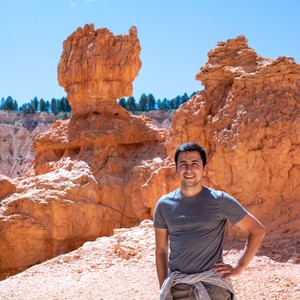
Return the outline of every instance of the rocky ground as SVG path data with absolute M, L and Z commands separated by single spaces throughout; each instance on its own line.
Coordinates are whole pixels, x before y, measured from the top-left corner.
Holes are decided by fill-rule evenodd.
M 154 234 L 151 221 L 145 220 L 137 227 L 129 229 L 117 229 L 112 237 L 102 237 L 93 242 L 87 242 L 80 248 L 70 253 L 61 255 L 43 263 L 36 265 L 25 271 L 0 282 L 0 299 L 49 299 L 53 300 L 70 299 L 125 300 L 150 300 L 158 299 L 158 287 L 155 270 L 154 255 Z M 300 299 L 300 282 L 299 253 L 297 253 L 297 240 L 293 241 L 294 245 L 287 246 L 279 241 L 273 242 L 266 240 L 260 251 L 246 271 L 238 277 L 232 279 L 239 300 L 247 300 L 252 299 L 259 300 L 266 299 L 270 300 L 281 299 L 296 300 Z M 236 261 L 241 251 L 241 242 L 230 242 L 225 248 L 225 261 L 229 263 Z

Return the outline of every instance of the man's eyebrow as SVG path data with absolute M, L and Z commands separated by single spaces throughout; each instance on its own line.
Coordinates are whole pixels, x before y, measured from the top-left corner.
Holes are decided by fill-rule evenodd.
M 200 162 L 200 160 L 196 159 L 195 159 L 190 162 Z M 187 162 L 187 160 L 180 160 L 179 163 L 183 163 Z

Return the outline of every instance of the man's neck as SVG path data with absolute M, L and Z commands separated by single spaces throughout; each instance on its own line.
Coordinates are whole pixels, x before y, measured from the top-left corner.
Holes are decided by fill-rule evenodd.
M 202 184 L 201 186 L 181 186 L 180 190 L 183 196 L 186 197 L 192 197 L 198 194 L 199 193 L 200 193 L 203 188 Z

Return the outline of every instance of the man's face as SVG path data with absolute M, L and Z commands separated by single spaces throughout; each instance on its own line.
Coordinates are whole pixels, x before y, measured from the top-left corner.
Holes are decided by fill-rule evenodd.
M 177 173 L 182 186 L 191 187 L 195 187 L 197 186 L 202 187 L 202 180 L 204 172 L 203 163 L 199 152 L 197 151 L 192 151 L 190 152 L 181 152 L 178 157 L 177 166 Z

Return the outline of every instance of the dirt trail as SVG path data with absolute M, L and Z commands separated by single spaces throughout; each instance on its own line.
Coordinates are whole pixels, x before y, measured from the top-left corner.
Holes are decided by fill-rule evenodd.
M 102 237 L 93 242 L 87 242 L 80 248 L 70 253 L 62 255 L 40 264 L 36 265 L 25 271 L 0 282 L 0 299 L 24 300 L 28 299 L 59 300 L 63 299 L 78 300 L 96 299 L 111 300 L 158 300 L 158 287 L 155 270 L 154 255 L 154 234 L 151 221 L 143 221 L 140 226 L 130 229 L 120 229 L 111 237 Z M 241 275 L 232 279 L 237 296 L 239 300 L 247 300 L 251 299 L 260 300 L 275 300 L 279 299 L 300 300 L 300 278 L 299 257 L 295 254 L 285 262 L 279 262 L 274 259 L 286 260 L 286 246 L 279 247 L 280 243 L 276 243 L 277 250 L 271 242 L 266 242 L 247 270 Z M 229 263 L 236 261 L 241 252 L 241 243 L 231 243 L 231 250 L 225 253 L 225 261 Z

